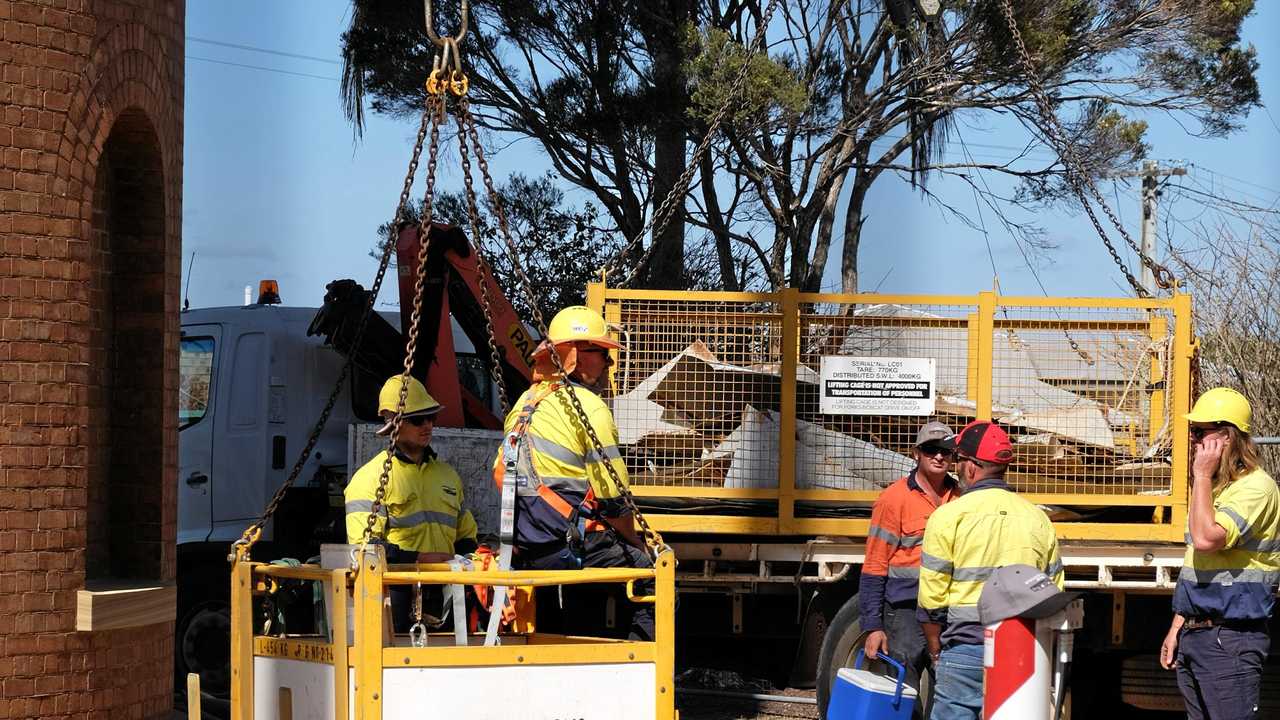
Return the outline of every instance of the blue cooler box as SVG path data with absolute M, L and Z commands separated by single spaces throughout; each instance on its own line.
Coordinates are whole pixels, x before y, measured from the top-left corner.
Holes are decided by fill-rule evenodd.
M 864 657 L 863 651 L 859 650 L 855 660 L 855 667 L 839 669 L 826 714 L 827 720 L 911 720 L 917 697 L 917 690 L 904 682 L 906 669 L 903 665 L 883 654 L 878 658 L 894 667 L 898 673 L 896 680 L 861 668 Z

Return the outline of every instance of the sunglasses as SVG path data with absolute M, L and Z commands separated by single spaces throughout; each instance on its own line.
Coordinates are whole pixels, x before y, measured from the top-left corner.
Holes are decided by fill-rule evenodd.
M 954 451 L 947 448 L 935 445 L 926 445 L 918 448 L 921 453 L 925 456 L 930 457 L 941 455 L 948 458 L 954 455 Z
M 1207 435 L 1217 431 L 1226 426 L 1226 423 L 1219 422 L 1209 426 L 1192 426 L 1190 429 L 1190 436 L 1194 441 L 1199 441 Z
M 402 420 L 416 427 L 421 427 L 433 422 L 433 415 L 417 415 L 415 416 L 411 416 L 403 417 Z

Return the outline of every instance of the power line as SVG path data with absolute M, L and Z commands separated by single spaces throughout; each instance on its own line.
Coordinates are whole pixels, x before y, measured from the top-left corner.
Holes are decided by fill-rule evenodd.
M 197 37 L 188 35 L 186 39 L 187 41 L 230 48 L 279 56 L 337 65 L 341 65 L 341 62 L 329 58 L 300 54 L 265 48 Z
M 325 80 L 333 82 L 339 82 L 339 78 L 306 73 L 298 72 L 262 66 L 231 62 L 222 60 L 186 55 L 186 59 L 260 71 L 271 72 L 287 75 L 310 78 Z

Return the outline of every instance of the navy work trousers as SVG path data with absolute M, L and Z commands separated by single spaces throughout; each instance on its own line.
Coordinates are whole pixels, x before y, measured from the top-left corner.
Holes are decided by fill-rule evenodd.
M 1264 621 L 1244 628 L 1220 626 L 1181 630 L 1177 651 L 1177 679 L 1189 720 L 1254 720 L 1261 717 L 1258 711 L 1261 678 L 1270 643 Z
M 653 562 L 644 551 L 628 543 L 612 531 L 586 533 L 581 567 L 590 568 L 651 568 Z M 519 567 L 532 570 L 554 570 L 577 569 L 579 565 L 566 545 L 559 549 L 534 558 L 518 558 Z M 655 633 L 655 613 L 653 604 L 639 603 L 634 605 L 629 640 L 653 641 Z M 652 595 L 654 590 L 653 581 L 635 582 L 635 592 L 640 595 Z M 575 604 L 566 599 L 566 604 L 577 612 L 590 612 L 585 608 L 575 608 Z M 573 593 L 574 588 L 566 588 L 564 594 L 567 598 L 580 593 Z M 573 626 L 572 612 L 568 612 L 566 626 Z

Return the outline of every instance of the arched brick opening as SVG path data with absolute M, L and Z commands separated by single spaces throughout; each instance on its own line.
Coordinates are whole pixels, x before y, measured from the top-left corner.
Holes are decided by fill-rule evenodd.
M 99 157 L 93 190 L 89 305 L 89 382 L 87 542 L 85 560 L 86 580 L 162 578 L 164 404 L 164 363 L 166 227 L 165 196 L 162 155 L 155 127 L 144 111 L 131 107 L 116 118 Z

